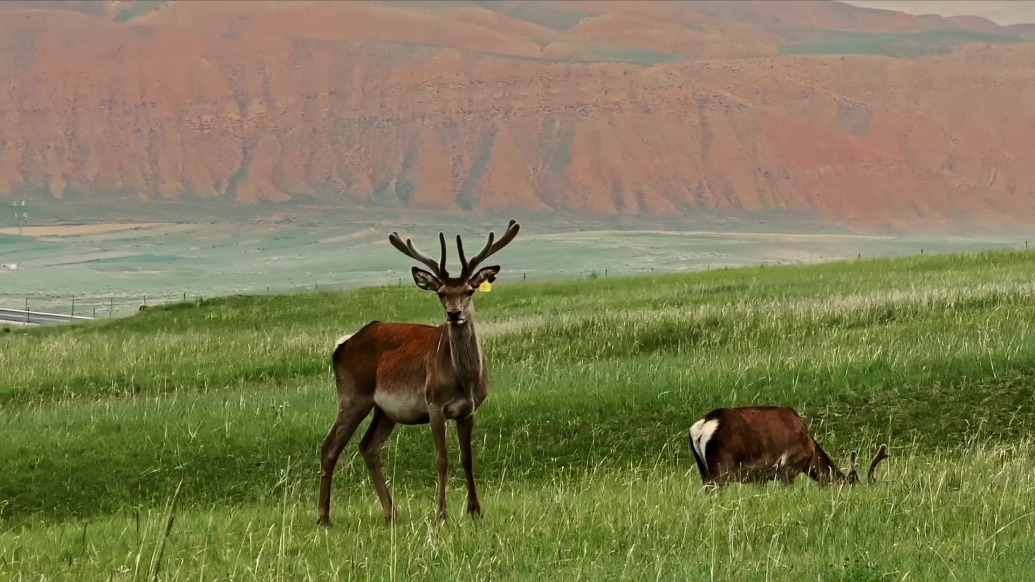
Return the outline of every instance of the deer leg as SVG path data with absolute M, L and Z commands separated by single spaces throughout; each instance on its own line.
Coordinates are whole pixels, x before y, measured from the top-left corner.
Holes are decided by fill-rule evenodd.
M 737 477 L 735 470 L 727 464 L 720 460 L 714 463 L 714 468 L 709 470 L 709 484 L 716 490 L 727 486 L 731 481 L 735 481 Z
M 700 475 L 702 486 L 704 486 L 708 484 L 710 480 L 710 477 L 707 466 L 704 460 L 699 457 L 696 451 L 695 452 L 691 446 L 693 456 Z
M 392 432 L 396 423 L 386 416 L 381 408 L 375 406 L 373 418 L 360 444 L 360 451 L 369 470 L 373 484 L 383 508 L 387 520 L 391 523 L 395 521 L 396 515 L 391 497 L 382 471 L 381 458 L 381 451 L 385 442 Z
M 461 461 L 465 472 L 467 488 L 467 509 L 468 513 L 474 516 L 481 516 L 481 511 L 476 489 L 473 467 L 472 436 L 474 425 L 474 417 L 473 414 L 465 418 L 457 420 L 458 432 L 458 437 L 461 453 Z
M 332 478 L 336 465 L 341 453 L 358 426 L 370 411 L 372 404 L 348 409 L 344 407 L 340 410 L 338 418 L 323 441 L 321 448 L 321 475 L 318 506 L 318 524 L 331 526 L 330 516 L 331 490 Z
M 438 476 L 438 501 L 437 520 L 441 523 L 447 520 L 446 486 L 448 466 L 448 454 L 446 442 L 446 425 L 444 413 L 441 407 L 432 406 L 429 415 L 429 420 L 436 452 L 436 460 Z

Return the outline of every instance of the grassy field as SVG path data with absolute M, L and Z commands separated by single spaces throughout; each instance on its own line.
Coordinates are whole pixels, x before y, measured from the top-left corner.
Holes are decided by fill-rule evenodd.
M 437 322 L 441 318 L 435 299 L 409 285 L 283 296 L 238 297 L 166 306 L 129 317 L 70 327 L 0 330 L 0 579 L 198 580 L 454 579 L 873 580 L 1023 580 L 1035 567 L 1035 408 L 1031 405 L 1035 375 L 1035 252 L 979 253 L 618 278 L 526 283 L 504 280 L 478 298 L 478 320 L 493 371 L 493 394 L 478 414 L 475 454 L 485 516 L 475 522 L 463 515 L 463 484 L 454 439 L 449 524 L 434 526 L 434 463 L 428 427 L 401 427 L 385 449 L 385 465 L 402 517 L 388 528 L 353 442 L 339 464 L 330 531 L 314 526 L 319 443 L 333 420 L 336 400 L 328 361 L 333 340 L 373 319 Z M 713 407 L 753 403 L 797 406 L 820 441 L 842 464 L 851 449 L 871 456 L 878 442 L 889 442 L 894 457 L 881 468 L 879 485 L 821 489 L 801 478 L 793 488 L 737 486 L 715 493 L 703 492 L 685 439 L 690 424 Z

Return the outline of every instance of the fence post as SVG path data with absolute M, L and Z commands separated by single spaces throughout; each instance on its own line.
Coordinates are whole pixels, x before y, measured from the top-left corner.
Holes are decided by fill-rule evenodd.
M 923 255 L 924 254 L 924 250 L 922 247 L 920 250 L 920 255 Z
M 607 268 L 605 268 L 605 278 L 607 278 L 609 269 Z
M 97 309 L 95 304 L 93 307 L 93 317 L 96 318 L 96 311 Z
M 71 310 L 71 316 L 73 316 L 74 318 L 75 308 L 75 298 L 73 295 L 72 299 Z
M 25 321 L 26 325 L 29 321 L 29 300 L 27 295 L 25 298 L 25 306 L 24 310 L 25 314 Z
M 527 279 L 527 273 L 523 273 L 523 281 Z
M 114 301 L 113 297 L 110 298 L 109 316 L 113 316 Z

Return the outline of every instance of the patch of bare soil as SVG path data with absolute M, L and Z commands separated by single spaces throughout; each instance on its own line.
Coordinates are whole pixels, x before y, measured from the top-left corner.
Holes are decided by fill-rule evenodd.
M 32 237 L 60 237 L 97 235 L 130 230 L 138 230 L 149 229 L 168 225 L 171 223 L 101 223 L 97 224 L 67 225 L 48 225 L 17 227 L 0 228 L 0 234 L 17 235 L 19 234 Z

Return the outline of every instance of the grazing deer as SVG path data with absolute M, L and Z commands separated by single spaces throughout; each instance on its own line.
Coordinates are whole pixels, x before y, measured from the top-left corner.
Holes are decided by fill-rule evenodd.
M 733 481 L 742 482 L 764 482 L 779 479 L 789 485 L 801 472 L 823 485 L 835 482 L 858 483 L 857 454 L 853 451 L 850 456 L 850 471 L 846 476 L 811 435 L 802 419 L 793 408 L 770 406 L 750 406 L 737 408 L 721 408 L 713 410 L 690 427 L 690 445 L 704 485 L 721 486 Z M 874 474 L 879 463 L 890 456 L 886 444 L 881 444 L 869 467 L 868 482 L 875 482 Z
M 380 455 L 383 445 L 397 424 L 411 425 L 429 423 L 435 447 L 438 473 L 438 502 L 437 519 L 441 522 L 447 519 L 446 496 L 447 467 L 446 420 L 456 421 L 462 463 L 466 476 L 468 513 L 477 516 L 481 513 L 473 472 L 472 439 L 475 412 L 489 393 L 487 363 L 475 331 L 473 295 L 484 280 L 493 283 L 501 268 L 497 265 L 479 268 L 483 261 L 507 245 L 518 234 L 519 224 L 511 220 L 505 232 L 496 243 L 492 231 L 483 249 L 468 261 L 465 257 L 460 235 L 456 237 L 461 269 L 459 277 L 450 277 L 446 269 L 446 243 L 444 235 L 440 232 L 441 256 L 438 263 L 416 249 L 409 238 L 404 244 L 396 232 L 390 234 L 389 241 L 397 250 L 427 266 L 431 272 L 414 266 L 411 274 L 419 289 L 436 292 L 444 310 L 446 323 L 436 326 L 408 323 L 372 322 L 353 334 L 339 339 L 332 355 L 339 401 L 338 417 L 321 445 L 321 477 L 318 506 L 318 524 L 330 525 L 330 504 L 332 476 L 339 456 L 361 421 L 373 410 L 373 417 L 359 447 L 387 519 L 394 522 L 396 514 L 382 471 Z

